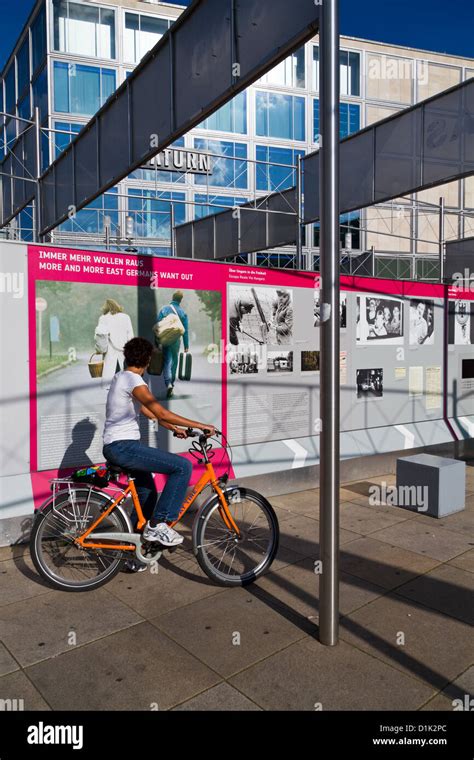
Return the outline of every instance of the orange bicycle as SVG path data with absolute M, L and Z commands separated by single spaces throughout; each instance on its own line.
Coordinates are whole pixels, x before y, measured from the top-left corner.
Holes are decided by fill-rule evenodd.
M 38 573 L 54 588 L 70 591 L 85 591 L 97 588 L 111 580 L 122 568 L 126 559 L 134 556 L 141 562 L 150 565 L 158 561 L 164 551 L 174 551 L 177 547 L 167 548 L 160 544 L 143 541 L 141 532 L 146 523 L 133 479 L 125 470 L 107 462 L 99 486 L 96 478 L 92 482 L 79 484 L 73 477 L 51 480 L 52 495 L 38 511 L 31 534 L 30 543 L 31 556 Z M 279 539 L 278 521 L 272 506 L 262 495 L 252 490 L 228 483 L 229 472 L 217 477 L 211 461 L 215 452 L 209 435 L 188 429 L 188 437 L 199 437 L 188 451 L 204 466 L 204 473 L 183 503 L 179 516 L 172 527 L 181 519 L 205 488 L 210 487 L 213 493 L 197 510 L 192 529 L 193 551 L 203 571 L 215 583 L 226 586 L 244 586 L 253 582 L 269 568 L 277 552 Z M 137 531 L 133 531 L 124 503 L 131 498 L 138 516 Z M 127 477 L 127 485 L 124 489 L 116 480 L 124 473 Z M 105 486 L 118 492 L 116 499 L 101 489 Z

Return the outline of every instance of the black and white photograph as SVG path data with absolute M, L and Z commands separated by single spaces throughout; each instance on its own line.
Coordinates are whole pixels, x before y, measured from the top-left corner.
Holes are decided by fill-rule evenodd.
M 320 372 L 320 351 L 302 351 L 301 356 L 301 372 Z
M 284 288 L 255 287 L 232 285 L 229 288 L 229 342 L 234 346 L 238 346 L 244 343 L 256 343 L 262 345 L 291 345 L 293 337 L 293 290 Z
M 474 359 L 462 359 L 462 380 L 474 380 Z
M 293 351 L 269 351 L 267 354 L 267 372 L 272 373 L 289 373 L 293 371 Z
M 340 329 L 347 329 L 347 294 L 341 291 L 340 298 Z
M 356 371 L 357 398 L 383 398 L 383 368 L 376 368 L 374 369 L 360 369 Z
M 368 295 L 359 295 L 357 299 L 357 308 L 356 323 L 357 341 L 362 345 L 376 344 L 397 345 L 403 344 L 404 336 L 403 311 L 403 302 L 397 299 Z
M 341 292 L 340 297 L 340 329 L 347 329 L 347 295 L 345 292 Z M 320 320 L 320 290 L 314 290 L 314 326 L 319 327 L 321 323 Z
M 449 301 L 448 318 L 448 342 L 452 345 L 474 345 L 474 320 L 472 317 L 472 302 L 467 300 L 458 300 L 454 301 Z
M 462 359 L 461 364 L 461 378 L 460 385 L 462 392 L 466 394 L 466 396 L 471 396 L 474 389 L 474 359 Z
M 412 299 L 410 302 L 410 316 L 409 339 L 409 344 L 413 346 L 426 345 L 433 345 L 434 341 L 434 301 L 423 299 Z
M 244 375 L 257 374 L 261 365 L 260 353 L 255 346 L 242 346 L 241 350 L 230 352 L 228 362 L 229 360 L 229 370 L 231 375 Z

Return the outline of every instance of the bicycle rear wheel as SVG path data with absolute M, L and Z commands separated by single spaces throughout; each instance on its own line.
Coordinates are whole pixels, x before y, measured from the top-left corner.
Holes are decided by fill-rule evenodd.
M 124 560 L 131 552 L 117 550 L 89 549 L 81 548 L 74 543 L 74 539 L 83 533 L 100 515 L 102 511 L 110 505 L 110 500 L 102 493 L 86 488 L 78 488 L 65 491 L 56 496 L 54 506 L 50 504 L 36 515 L 30 538 L 30 550 L 32 559 L 38 573 L 54 588 L 70 591 L 86 591 L 98 588 L 113 578 L 120 570 Z M 100 532 L 129 532 L 129 527 L 120 509 L 114 509 L 100 524 Z
M 279 538 L 278 520 L 270 503 L 260 494 L 252 490 L 237 486 L 224 492 L 229 509 L 241 533 L 239 538 L 225 524 L 219 512 L 220 501 L 217 496 L 213 497 L 205 504 L 196 517 L 193 528 L 193 543 L 194 551 L 200 566 L 209 578 L 219 585 L 228 586 L 246 586 L 253 582 L 269 568 L 278 550 Z

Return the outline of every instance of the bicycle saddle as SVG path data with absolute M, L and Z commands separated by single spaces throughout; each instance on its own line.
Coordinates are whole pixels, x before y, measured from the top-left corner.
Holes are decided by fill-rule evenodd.
M 121 466 L 113 464 L 107 461 L 106 463 L 107 469 L 111 477 L 117 477 L 123 474 L 127 476 L 130 476 L 130 471 L 121 467 Z

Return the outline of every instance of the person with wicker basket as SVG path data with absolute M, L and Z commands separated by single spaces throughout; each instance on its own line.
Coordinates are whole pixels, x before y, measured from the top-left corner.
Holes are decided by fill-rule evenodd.
M 97 352 L 103 354 L 103 364 L 101 376 L 105 384 L 110 385 L 110 381 L 118 371 L 123 370 L 124 364 L 124 357 L 123 350 L 126 343 L 134 337 L 133 326 L 129 315 L 125 313 L 122 306 L 113 299 L 107 298 L 102 308 L 102 312 L 95 330 L 95 345 Z

